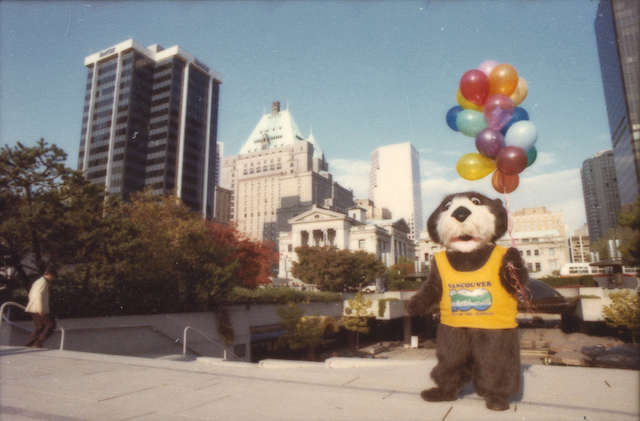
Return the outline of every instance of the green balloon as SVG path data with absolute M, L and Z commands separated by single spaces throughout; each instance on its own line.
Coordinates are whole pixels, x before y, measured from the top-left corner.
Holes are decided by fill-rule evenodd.
M 537 157 L 537 151 L 534 145 L 527 151 L 527 167 L 528 167 L 534 163 Z
M 478 133 L 487 127 L 486 121 L 482 112 L 467 109 L 459 112 L 456 118 L 456 124 L 459 131 L 464 134 L 471 137 L 475 138 Z

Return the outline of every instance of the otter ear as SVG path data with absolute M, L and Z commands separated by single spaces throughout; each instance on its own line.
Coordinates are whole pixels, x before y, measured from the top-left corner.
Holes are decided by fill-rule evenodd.
M 495 233 L 493 237 L 494 242 L 505 234 L 508 228 L 508 215 L 506 210 L 502 203 L 501 199 L 493 199 L 491 206 L 491 210 L 495 217 Z

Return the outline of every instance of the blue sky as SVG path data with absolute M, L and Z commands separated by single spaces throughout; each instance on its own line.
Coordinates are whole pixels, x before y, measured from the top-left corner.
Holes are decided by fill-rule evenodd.
M 218 140 L 225 143 L 225 155 L 236 154 L 259 119 L 275 99 L 288 106 L 304 136 L 311 131 L 328 158 L 333 176 L 365 198 L 370 154 L 378 146 L 409 141 L 420 151 L 425 218 L 446 193 L 470 188 L 494 195 L 489 178 L 474 182 L 463 181 L 454 170 L 457 159 L 466 152 L 475 152 L 474 140 L 449 129 L 444 121 L 447 110 L 455 104 L 455 96 L 461 74 L 488 59 L 512 64 L 529 83 L 529 94 L 522 105 L 538 128 L 538 162 L 521 174 L 521 185 L 508 199 L 511 209 L 541 205 L 564 214 L 570 230 L 585 222 L 579 171 L 582 162 L 610 145 L 593 23 L 597 9 L 597 0 L 521 0 L 341 1 L 228 1 L 18 2 L 0 1 L 0 143 L 12 145 L 19 140 L 30 145 L 41 137 L 64 148 L 69 154 L 68 165 L 76 167 L 86 72 L 83 57 L 132 37 L 141 44 L 179 45 L 222 74 Z

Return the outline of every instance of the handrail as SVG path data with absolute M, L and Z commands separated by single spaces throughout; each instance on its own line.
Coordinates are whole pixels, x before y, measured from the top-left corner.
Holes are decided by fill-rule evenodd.
M 9 306 L 14 306 L 19 308 L 24 311 L 27 308 L 21 304 L 11 301 L 7 301 L 0 306 L 0 328 L 3 321 L 5 321 L 12 326 L 21 329 L 25 331 L 30 332 L 29 330 L 18 325 L 7 319 L 4 313 L 5 308 Z M 54 330 L 59 330 L 61 333 L 61 337 L 59 349 L 64 351 L 65 333 L 66 333 L 64 327 L 62 327 L 57 319 L 55 319 L 56 323 L 56 329 Z
M 238 356 L 231 350 L 227 350 L 227 346 L 226 346 L 219 341 L 210 337 L 202 331 L 196 328 L 189 326 L 185 326 L 183 333 L 183 357 L 185 357 L 187 352 L 187 344 L 188 338 L 187 334 L 190 329 L 198 333 L 210 342 L 216 345 L 223 347 L 223 360 L 226 361 L 228 360 L 228 355 L 229 353 L 233 360 L 244 360 Z

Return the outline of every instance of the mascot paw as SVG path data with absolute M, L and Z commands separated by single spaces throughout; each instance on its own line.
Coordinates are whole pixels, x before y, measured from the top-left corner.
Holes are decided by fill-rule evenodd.
M 449 392 L 437 387 L 428 389 L 421 392 L 421 396 L 423 400 L 431 402 L 452 401 L 457 400 L 457 394 L 454 392 Z
M 486 407 L 491 410 L 498 411 L 503 411 L 508 410 L 510 405 L 506 399 L 497 397 L 487 397 L 485 401 L 486 403 Z

